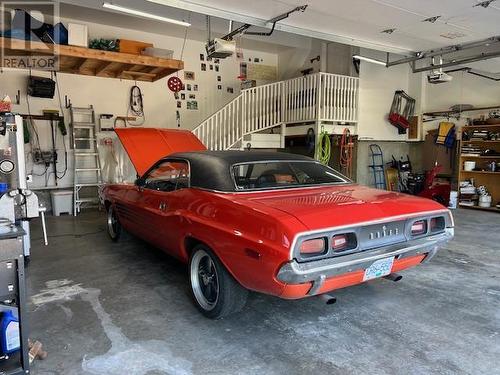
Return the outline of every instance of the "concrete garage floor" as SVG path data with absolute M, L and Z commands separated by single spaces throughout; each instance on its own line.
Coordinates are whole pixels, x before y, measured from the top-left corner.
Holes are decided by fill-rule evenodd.
M 135 238 L 124 244 L 110 243 L 105 232 L 103 212 L 85 212 L 76 220 L 71 217 L 49 218 L 50 247 L 43 247 L 39 225 L 34 223 L 32 261 L 28 271 L 30 302 L 31 337 L 42 341 L 49 354 L 46 360 L 36 362 L 33 373 L 37 375 L 104 374 L 114 375 L 209 374 L 500 374 L 500 215 L 469 210 L 456 210 L 456 238 L 429 263 L 405 272 L 403 280 L 397 283 L 379 280 L 335 292 L 337 304 L 328 307 L 316 298 L 297 301 L 288 301 L 253 293 L 244 312 L 221 321 L 210 321 L 201 316 L 190 301 L 186 267 Z

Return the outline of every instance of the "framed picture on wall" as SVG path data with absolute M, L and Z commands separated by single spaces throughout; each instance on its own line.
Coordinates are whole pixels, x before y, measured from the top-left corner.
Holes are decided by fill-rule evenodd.
M 181 100 L 185 100 L 185 93 L 181 93 Z
M 198 84 L 194 84 L 193 87 L 193 91 L 198 91 Z
M 177 101 L 177 105 L 176 103 L 177 108 L 181 108 L 182 106 L 182 102 L 181 101 Z
M 205 60 L 204 55 L 203 53 L 200 53 L 200 61 L 204 61 Z
M 196 99 L 196 98 L 195 94 L 189 94 L 188 98 L 189 96 L 189 99 Z
M 215 65 L 215 71 L 218 72 L 219 72 L 219 66 L 217 65 Z
M 195 78 L 195 73 L 192 71 L 185 71 L 184 74 L 184 79 L 187 80 L 194 80 Z
M 186 85 L 187 91 L 191 91 L 192 89 L 192 85 L 190 84 L 188 84 Z
M 222 90 L 222 85 L 217 85 L 217 89 L 220 90 Z
M 206 71 L 207 70 L 206 67 L 206 63 L 201 63 L 201 71 Z

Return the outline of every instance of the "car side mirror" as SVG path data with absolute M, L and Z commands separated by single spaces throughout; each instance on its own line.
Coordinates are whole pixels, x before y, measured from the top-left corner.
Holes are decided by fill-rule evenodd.
M 135 185 L 139 187 L 143 187 L 145 184 L 145 180 L 142 178 L 137 178 L 134 183 Z

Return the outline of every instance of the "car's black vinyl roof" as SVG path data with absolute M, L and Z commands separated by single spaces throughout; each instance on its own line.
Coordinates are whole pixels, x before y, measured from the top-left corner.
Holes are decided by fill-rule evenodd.
M 315 161 L 306 156 L 281 152 L 271 151 L 197 151 L 195 152 L 184 152 L 172 154 L 162 160 L 175 158 L 188 160 L 191 168 L 190 174 L 191 180 L 191 186 L 213 190 L 224 191 L 236 191 L 233 179 L 231 175 L 231 168 L 234 164 L 252 162 L 275 161 Z

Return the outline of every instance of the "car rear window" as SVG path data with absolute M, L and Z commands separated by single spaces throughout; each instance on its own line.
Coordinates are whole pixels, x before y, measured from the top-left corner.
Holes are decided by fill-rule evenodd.
M 338 172 L 331 168 L 314 161 L 271 161 L 269 162 L 254 162 L 237 164 L 232 167 L 235 182 L 237 190 L 249 190 L 281 188 L 317 185 L 345 183 L 350 181 Z

